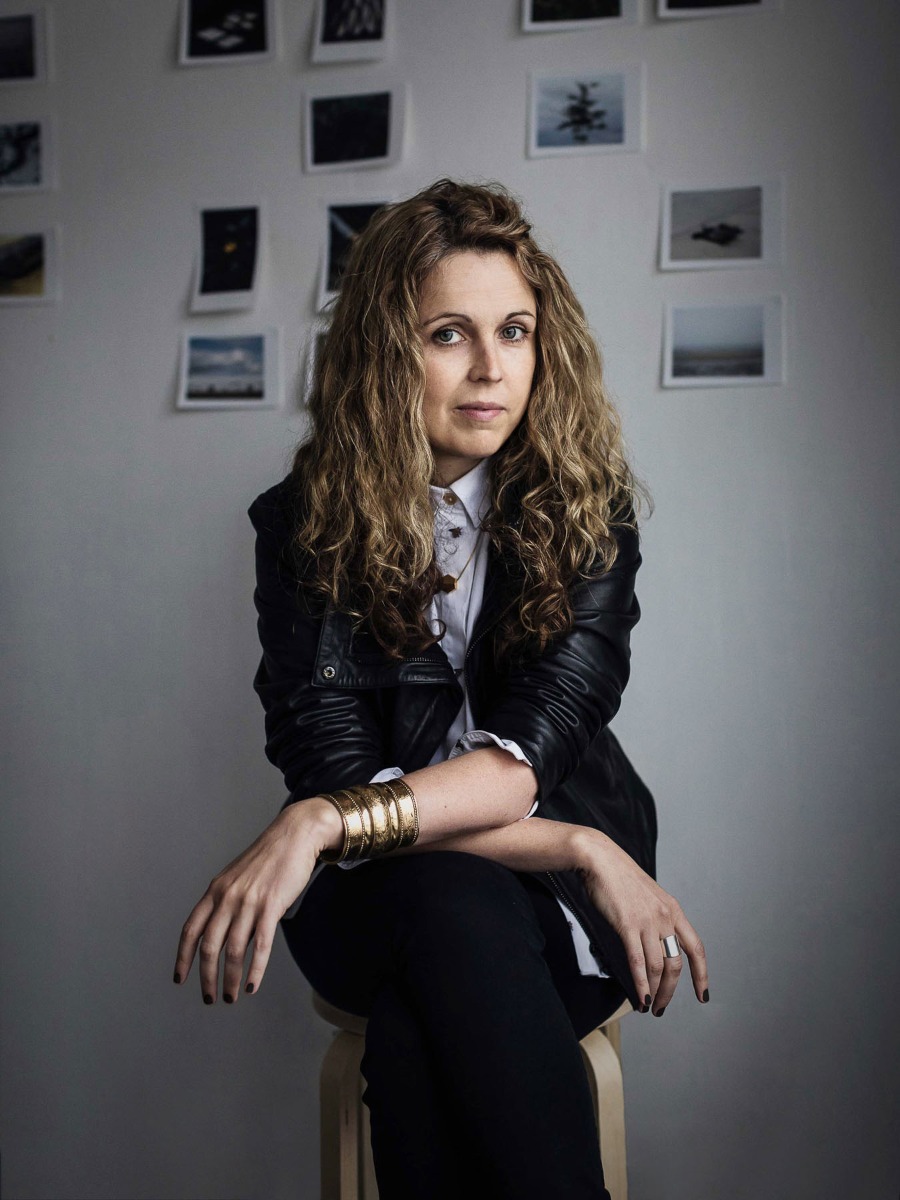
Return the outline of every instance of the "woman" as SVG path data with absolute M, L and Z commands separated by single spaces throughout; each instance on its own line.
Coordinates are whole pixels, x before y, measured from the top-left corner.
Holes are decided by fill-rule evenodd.
M 219 959 L 224 956 L 223 998 L 236 1002 L 248 957 L 245 992 L 259 990 L 278 922 L 306 979 L 331 1003 L 369 1017 L 363 1065 L 381 1199 L 454 1196 L 480 1189 L 496 1197 L 606 1197 L 588 1086 L 577 1043 L 629 997 L 633 1007 L 663 1015 L 687 955 L 697 999 L 709 999 L 703 947 L 677 903 L 654 882 L 654 803 L 607 728 L 629 674 L 629 631 L 640 615 L 632 585 L 640 561 L 635 519 L 636 486 L 623 454 L 617 417 L 602 388 L 600 360 L 583 313 L 557 263 L 537 247 L 517 203 L 501 188 L 441 182 L 375 216 L 352 250 L 308 405 L 313 424 L 287 479 L 255 500 L 249 512 L 257 534 L 257 606 L 263 657 L 254 684 L 266 711 L 267 755 L 283 771 L 290 795 L 281 812 L 256 841 L 214 879 L 183 927 L 174 979 L 183 983 L 197 950 L 204 1000 L 216 1001 Z

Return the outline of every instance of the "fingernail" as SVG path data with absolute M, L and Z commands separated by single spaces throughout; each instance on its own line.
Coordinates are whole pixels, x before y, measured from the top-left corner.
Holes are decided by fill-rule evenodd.
M 173 978 L 175 984 L 181 984 L 182 980 L 181 974 L 177 971 L 175 971 Z
M 666 1009 L 666 1006 L 664 1006 L 658 1010 L 655 1014 L 657 1017 L 661 1017 L 664 1013 Z
M 702 1002 L 706 1003 L 709 1002 L 709 990 L 705 988 L 702 997 Z
M 248 982 L 245 988 L 245 993 L 253 993 L 254 989 L 254 983 Z
M 649 1005 L 645 1004 L 641 1004 L 639 1011 L 642 1013 L 647 1013 L 649 1010 Z
M 234 996 L 228 993 L 223 993 L 223 998 L 226 1004 L 230 1004 L 234 1002 Z
M 207 993 L 203 995 L 203 1000 L 206 1005 L 210 1005 L 214 1003 L 214 998 L 211 994 Z
M 644 999 L 644 1003 L 649 1009 L 652 999 L 650 994 L 646 994 Z

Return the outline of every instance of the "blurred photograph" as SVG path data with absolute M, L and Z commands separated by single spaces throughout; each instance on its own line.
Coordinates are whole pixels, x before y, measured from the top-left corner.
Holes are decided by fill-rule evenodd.
M 0 123 L 0 194 L 7 192 L 30 192 L 44 190 L 54 185 L 51 147 L 50 124 L 45 120 L 27 120 Z
M 735 0 L 725 3 L 720 0 L 657 0 L 657 14 L 660 18 L 728 15 L 732 13 L 749 12 L 780 7 L 780 0 Z
M 200 244 L 195 286 L 191 304 L 191 312 L 249 309 L 253 306 L 257 298 L 261 231 L 261 211 L 258 205 L 200 209 Z
M 0 232 L 0 305 L 47 303 L 57 300 L 59 284 L 56 265 L 57 253 L 57 231 L 52 228 L 21 233 Z
M 232 0 L 182 0 L 180 52 L 179 60 L 182 65 L 259 61 L 272 57 L 274 52 L 273 0 L 242 0 L 241 4 Z
M 549 71 L 533 71 L 530 78 L 528 155 L 535 156 L 634 151 L 642 148 L 642 67 L 636 63 L 619 68 L 565 75 Z
M 22 5 L 16 12 L 0 17 L 0 84 L 35 83 L 45 82 L 47 77 L 47 13 L 45 7 Z
M 522 32 L 555 32 L 604 27 L 619 22 L 635 22 L 638 17 L 638 0 L 522 0 Z
M 317 305 L 321 311 L 337 294 L 345 263 L 355 241 L 375 214 L 385 205 L 385 201 L 354 203 L 329 204 L 327 210 L 327 232 L 325 245 L 323 249 L 323 268 L 321 274 Z
M 232 335 L 186 334 L 183 341 L 181 372 L 177 408 L 270 408 L 278 405 L 277 330 L 271 329 L 257 333 Z
M 701 269 L 713 267 L 736 267 L 768 264 L 777 260 L 780 251 L 781 231 L 781 188 L 778 180 L 765 183 L 698 188 L 671 186 L 663 187 L 661 216 L 660 269 Z
M 319 0 L 316 16 L 315 32 L 311 57 L 313 62 L 356 61 L 372 61 L 385 57 L 390 34 L 389 23 L 393 8 L 391 0 Z
M 343 93 L 307 92 L 305 111 L 304 166 L 307 172 L 387 166 L 398 161 L 402 141 L 404 116 L 404 97 L 399 89 L 382 89 Z
M 770 384 L 783 382 L 781 321 L 782 305 L 780 296 L 752 303 L 715 302 L 669 306 L 666 312 L 663 387 L 701 387 L 743 384 Z

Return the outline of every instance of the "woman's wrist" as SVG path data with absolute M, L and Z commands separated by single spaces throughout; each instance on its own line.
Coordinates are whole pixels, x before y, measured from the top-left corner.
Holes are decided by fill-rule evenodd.
M 305 836 L 311 839 L 316 857 L 325 850 L 339 850 L 343 844 L 344 834 L 343 821 L 336 807 L 321 794 L 292 803 L 284 812 L 290 822 L 295 823 Z
M 574 869 L 582 872 L 589 873 L 596 871 L 600 863 L 602 855 L 612 841 L 603 833 L 595 829 L 584 826 L 571 826 L 572 831 L 571 840 L 571 847 Z

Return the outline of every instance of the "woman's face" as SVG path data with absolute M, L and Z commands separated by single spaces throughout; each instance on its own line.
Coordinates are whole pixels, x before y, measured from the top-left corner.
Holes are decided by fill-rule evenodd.
M 426 377 L 424 420 L 435 459 L 436 485 L 448 486 L 501 447 L 522 419 L 528 404 L 536 360 L 536 297 L 511 257 L 502 252 L 459 251 L 440 261 L 426 279 L 421 293 L 418 316 L 424 352 Z

